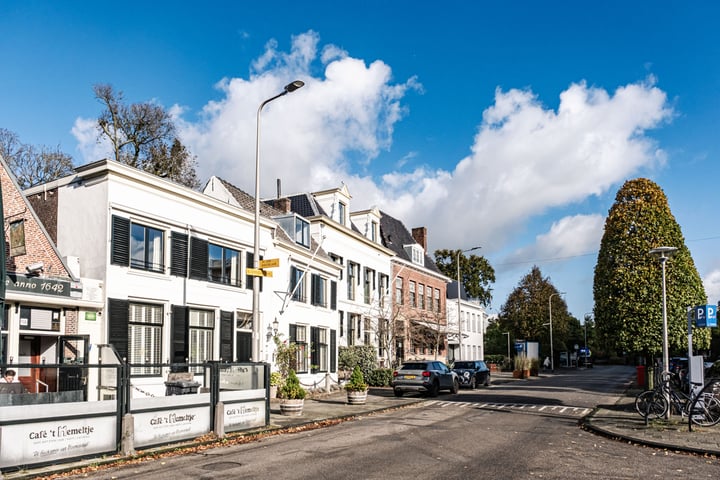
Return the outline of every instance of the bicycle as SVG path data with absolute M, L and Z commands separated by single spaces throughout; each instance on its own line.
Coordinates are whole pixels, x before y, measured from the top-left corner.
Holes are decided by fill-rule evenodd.
M 642 392 L 636 396 L 635 406 L 638 413 L 646 419 L 665 417 L 669 408 L 683 417 L 689 416 L 692 422 L 701 426 L 713 426 L 720 422 L 720 399 L 714 394 L 709 392 L 701 394 L 700 398 L 695 403 L 695 407 L 692 412 L 690 410 L 694 400 L 692 393 L 688 394 L 671 387 L 671 374 L 663 376 L 663 382 L 655 389 Z

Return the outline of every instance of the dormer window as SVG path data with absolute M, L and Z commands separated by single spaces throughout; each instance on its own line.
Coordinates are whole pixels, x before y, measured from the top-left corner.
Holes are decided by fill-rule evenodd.
M 410 257 L 413 264 L 424 266 L 424 249 L 419 245 L 417 244 L 405 245 L 404 248 L 409 257 Z
M 310 225 L 308 221 L 294 214 L 286 216 L 274 218 L 287 234 L 298 244 L 305 246 L 306 248 L 310 248 Z
M 378 222 L 374 221 L 371 222 L 370 233 L 370 238 L 373 242 L 377 242 L 378 230 Z
M 338 221 L 340 224 L 345 225 L 346 223 L 345 218 L 346 220 L 346 212 L 347 208 L 345 204 L 342 202 L 338 202 Z

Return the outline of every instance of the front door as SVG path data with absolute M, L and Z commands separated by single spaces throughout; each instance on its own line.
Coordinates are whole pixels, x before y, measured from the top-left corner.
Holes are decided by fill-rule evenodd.
M 237 331 L 236 339 L 237 357 L 237 362 L 249 362 L 251 358 L 252 354 L 252 333 L 249 332 Z
M 82 368 L 87 362 L 89 351 L 89 336 L 62 336 L 58 338 L 58 364 L 64 365 L 59 370 L 59 386 L 58 391 L 82 391 L 83 400 L 87 400 L 87 368 Z

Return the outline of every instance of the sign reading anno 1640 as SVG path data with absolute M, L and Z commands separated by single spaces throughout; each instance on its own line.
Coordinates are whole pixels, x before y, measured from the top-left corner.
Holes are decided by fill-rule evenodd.
M 6 286 L 7 290 L 29 293 L 67 297 L 71 297 L 71 285 L 69 281 L 36 277 L 30 277 L 20 274 L 12 273 L 8 273 L 6 279 Z

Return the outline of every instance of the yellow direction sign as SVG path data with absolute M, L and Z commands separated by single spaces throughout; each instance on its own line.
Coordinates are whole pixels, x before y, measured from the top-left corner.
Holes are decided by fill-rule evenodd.
M 279 267 L 280 263 L 279 258 L 274 258 L 276 259 L 269 259 L 259 260 L 259 266 L 261 269 Z
M 246 274 L 251 276 L 272 277 L 272 271 L 267 271 L 260 269 L 251 268 L 247 268 L 246 270 Z

